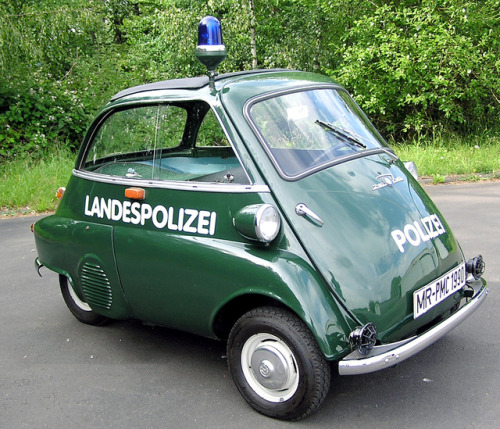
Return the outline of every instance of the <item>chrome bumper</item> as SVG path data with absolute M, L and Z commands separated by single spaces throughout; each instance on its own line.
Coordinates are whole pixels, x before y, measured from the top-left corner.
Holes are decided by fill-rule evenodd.
M 409 358 L 430 345 L 442 337 L 468 317 L 484 302 L 484 299 L 488 293 L 488 289 L 485 281 L 482 279 L 467 284 L 474 288 L 474 296 L 454 314 L 425 333 L 399 342 L 374 347 L 367 356 L 363 356 L 356 350 L 339 362 L 339 375 L 355 375 L 373 372 L 393 366 Z
M 42 277 L 41 272 L 40 274 L 40 269 L 45 266 L 44 265 L 44 264 L 40 262 L 39 258 L 37 257 L 34 262 L 35 268 L 39 276 Z

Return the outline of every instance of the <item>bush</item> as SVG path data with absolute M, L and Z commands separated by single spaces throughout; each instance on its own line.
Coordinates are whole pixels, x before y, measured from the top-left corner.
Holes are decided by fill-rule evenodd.
M 439 0 L 424 0 L 417 6 L 409 6 L 407 2 L 380 6 L 369 16 L 363 16 L 344 37 L 342 47 L 343 60 L 338 69 L 326 71 L 349 88 L 363 108 L 388 134 L 396 138 L 436 132 L 441 128 L 463 134 L 479 132 L 486 127 L 498 127 L 499 120 L 500 62 L 498 58 L 500 38 L 498 23 L 500 2 L 496 0 L 474 3 Z
M 74 90 L 70 90 L 62 81 L 47 81 L 32 79 L 19 82 L 17 87 L 4 88 L 0 96 L 0 156 L 7 157 L 29 153 L 36 151 L 42 153 L 54 149 L 59 145 L 63 145 L 70 149 L 76 148 L 80 143 L 82 134 L 89 119 L 83 104 Z
M 62 147 L 73 150 L 80 145 L 85 129 L 96 110 L 121 82 L 116 72 L 119 68 L 119 46 L 113 46 L 113 27 L 106 17 L 113 12 L 107 9 L 121 2 L 111 1 L 105 3 L 88 0 L 45 0 L 45 2 L 6 0 L 0 3 L 0 159 L 33 154 L 40 156 Z
M 157 80 L 205 74 L 205 70 L 194 57 L 198 21 L 208 13 L 220 18 L 229 57 L 220 65 L 219 72 L 236 71 L 253 67 L 285 67 L 326 73 L 348 87 L 362 107 L 388 137 L 398 139 L 439 133 L 480 134 L 491 127 L 499 131 L 500 77 L 500 0 L 477 2 L 462 0 L 404 0 L 396 2 L 334 0 L 221 0 L 217 1 L 165 0 L 140 1 L 132 0 L 1 0 L 0 5 L 0 160 L 23 154 L 41 154 L 58 147 L 78 148 L 90 118 L 115 92 L 128 86 Z M 256 50 L 251 49 L 250 30 L 255 29 Z

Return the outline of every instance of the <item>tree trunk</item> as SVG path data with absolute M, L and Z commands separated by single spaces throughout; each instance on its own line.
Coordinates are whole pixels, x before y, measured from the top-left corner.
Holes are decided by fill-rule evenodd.
M 250 16 L 250 42 L 252 62 L 252 69 L 257 69 L 257 54 L 255 34 L 255 23 L 256 21 L 254 0 L 249 0 Z

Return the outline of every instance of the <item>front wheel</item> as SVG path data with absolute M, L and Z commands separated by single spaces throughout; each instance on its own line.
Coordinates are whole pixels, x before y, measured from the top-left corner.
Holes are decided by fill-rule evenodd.
M 104 325 L 109 319 L 106 317 L 95 313 L 86 302 L 80 299 L 69 282 L 66 276 L 62 275 L 59 275 L 59 280 L 62 296 L 68 308 L 71 312 L 80 322 L 91 325 Z
M 330 365 L 324 357 L 313 335 L 301 319 L 287 310 L 275 307 L 261 307 L 248 312 L 238 320 L 230 332 L 227 351 L 229 370 L 238 389 L 247 402 L 258 411 L 268 416 L 286 420 L 298 420 L 311 414 L 322 404 L 329 390 L 331 373 Z

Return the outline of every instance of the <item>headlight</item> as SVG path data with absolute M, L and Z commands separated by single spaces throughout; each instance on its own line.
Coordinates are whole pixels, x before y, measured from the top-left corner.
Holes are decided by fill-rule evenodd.
M 235 227 L 241 235 L 249 239 L 265 243 L 269 243 L 275 239 L 279 232 L 281 223 L 279 212 L 272 204 L 258 204 L 247 206 L 238 211 L 234 217 L 233 222 Z

